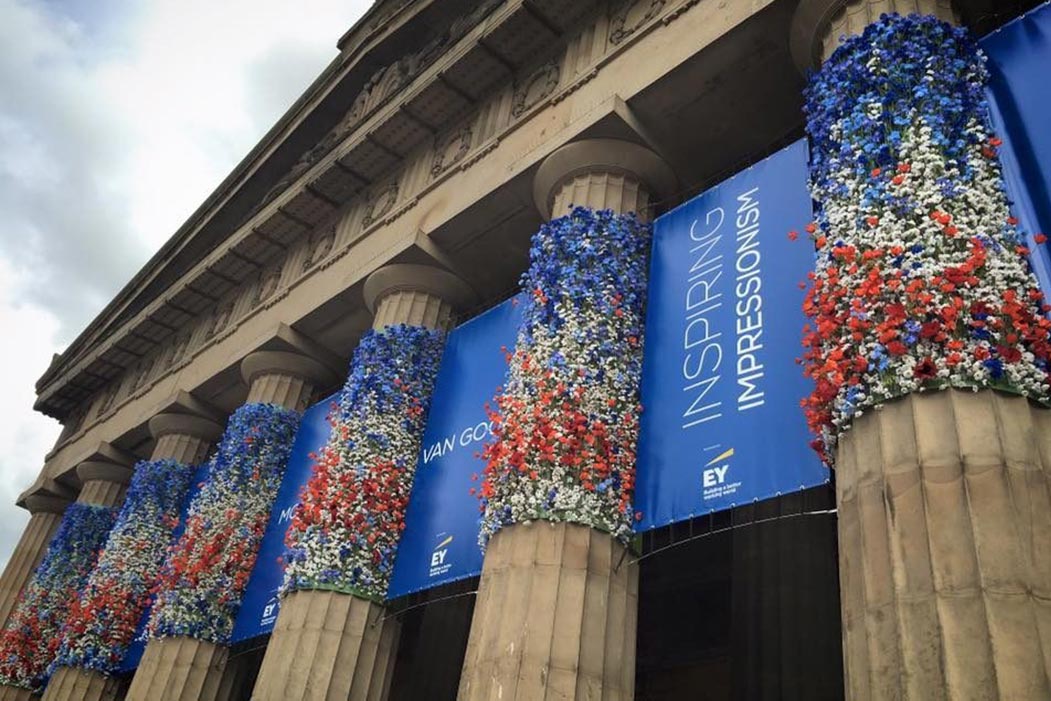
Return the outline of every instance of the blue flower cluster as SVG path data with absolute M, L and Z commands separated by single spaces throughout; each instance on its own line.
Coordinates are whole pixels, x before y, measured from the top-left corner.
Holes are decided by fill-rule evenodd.
M 24 589 L 0 637 L 0 684 L 36 690 L 46 685 L 50 666 L 57 652 L 61 637 L 61 631 L 71 607 L 78 599 L 97 560 L 99 551 L 114 523 L 116 511 L 111 508 L 79 503 L 74 503 L 67 508 L 42 560 Z
M 300 419 L 300 413 L 273 404 L 251 403 L 238 408 L 230 418 L 217 451 L 208 463 L 206 480 L 190 507 L 185 529 L 172 549 L 161 573 L 150 625 L 151 636 L 186 636 L 217 643 L 227 643 L 253 567 L 274 500 L 281 483 Z
M 68 617 L 55 666 L 80 667 L 111 675 L 118 669 L 137 630 L 138 623 L 151 600 L 151 596 L 189 489 L 194 469 L 174 459 L 138 462 L 123 505 L 84 591 Z
M 319 453 L 286 535 L 286 570 L 283 591 L 310 589 L 333 589 L 380 600 L 385 596 L 402 531 L 433 388 L 444 345 L 444 333 L 418 326 L 397 325 L 366 333 L 354 353 L 348 378 L 328 419 L 334 428 L 328 443 Z
M 847 173 L 867 182 L 859 204 L 864 209 L 876 201 L 898 216 L 908 216 L 917 205 L 886 178 L 868 177 L 875 169 L 891 170 L 910 157 L 903 151 L 910 134 L 921 128 L 930 129 L 929 139 L 942 152 L 947 170 L 937 177 L 944 197 L 951 198 L 975 176 L 968 152 L 984 141 L 982 133 L 969 128 L 975 117 L 988 126 L 989 113 L 984 91 L 987 74 L 979 47 L 967 29 L 952 26 L 931 16 L 884 15 L 880 21 L 870 24 L 862 34 L 847 38 L 816 74 L 812 75 L 805 93 L 807 125 L 811 143 L 811 176 L 814 187 L 822 193 L 847 197 L 851 179 Z M 873 70 L 872 61 L 878 61 L 880 68 Z M 819 208 L 818 221 L 824 221 Z
M 485 477 L 475 492 L 481 512 L 480 546 L 503 526 L 534 519 L 557 520 L 586 524 L 625 539 L 630 536 L 636 515 L 633 505 L 645 297 L 651 229 L 634 215 L 576 207 L 567 215 L 545 224 L 532 239 L 529 268 L 520 280 L 526 300 L 506 383 L 496 401 L 499 411 L 491 413 L 494 439 L 485 446 Z
M 576 206 L 569 215 L 547 222 L 533 237 L 530 250 L 530 265 L 520 280 L 522 290 L 528 293 L 523 315 L 522 340 L 531 343 L 534 329 L 543 328 L 551 332 L 559 332 L 569 316 L 591 312 L 604 317 L 625 317 L 636 320 L 635 324 L 602 325 L 579 331 L 592 337 L 578 340 L 587 343 L 588 361 L 596 362 L 608 357 L 629 337 L 642 338 L 642 312 L 645 302 L 649 247 L 651 238 L 649 227 L 641 223 L 633 213 L 618 216 L 610 210 L 597 210 Z M 552 357 L 553 364 L 565 363 L 565 357 L 557 352 Z

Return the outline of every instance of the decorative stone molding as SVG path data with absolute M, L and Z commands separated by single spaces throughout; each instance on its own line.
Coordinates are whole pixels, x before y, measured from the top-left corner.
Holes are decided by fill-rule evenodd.
M 253 309 L 265 302 L 275 294 L 279 287 L 284 266 L 282 261 L 266 269 L 260 273 L 259 280 L 254 292 L 251 305 Z
M 667 0 L 626 0 L 616 7 L 611 16 L 609 34 L 609 40 L 611 44 L 618 44 L 659 15 Z
M 336 229 L 335 224 L 315 231 L 310 238 L 307 247 L 307 254 L 304 260 L 302 271 L 307 272 L 316 265 L 326 258 L 332 251 L 335 243 Z
M 362 221 L 362 227 L 366 228 L 382 219 L 393 207 L 397 201 L 399 190 L 399 185 L 396 180 L 375 192 L 368 202 Z
M 554 92 L 559 84 L 561 69 L 559 60 L 552 60 L 538 67 L 521 82 L 516 86 L 512 100 L 511 115 L 515 117 L 520 117 L 530 108 L 539 103 Z
M 569 205 L 591 206 L 599 209 L 608 207 L 617 211 L 637 211 L 644 215 L 651 194 L 666 197 L 677 190 L 677 177 L 662 158 L 646 147 L 627 141 L 611 139 L 591 139 L 569 143 L 554 152 L 541 164 L 534 178 L 534 201 L 543 218 L 560 216 L 568 211 Z M 566 186 L 572 186 L 566 193 Z
M 437 177 L 463 159 L 471 149 L 473 132 L 472 124 L 468 124 L 452 132 L 436 143 L 434 158 L 430 172 L 432 177 Z
M 800 71 L 804 73 L 816 67 L 838 47 L 841 36 L 857 34 L 884 13 L 915 14 L 929 14 L 954 24 L 959 22 L 950 0 L 801 0 L 793 18 L 790 33 L 790 45 L 793 58 Z

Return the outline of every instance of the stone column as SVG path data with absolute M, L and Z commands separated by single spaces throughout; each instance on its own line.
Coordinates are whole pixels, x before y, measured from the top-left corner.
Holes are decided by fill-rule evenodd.
M 229 646 L 180 636 L 150 639 L 127 694 L 128 701 L 222 701 L 235 698 L 243 681 L 239 666 L 229 662 Z M 317 387 L 333 380 L 333 372 L 321 362 L 302 354 L 288 351 L 257 351 L 245 357 L 241 364 L 242 375 L 249 387 L 247 403 L 273 403 L 289 409 L 303 410 Z M 191 444 L 170 439 L 158 442 L 174 450 L 192 451 L 196 448 Z
M 634 693 L 638 568 L 621 542 L 610 535 L 582 524 L 536 521 L 505 526 L 488 543 L 459 689 L 459 701 L 559 699 L 632 699 Z M 542 163 L 535 177 L 534 200 L 544 217 L 563 216 L 575 206 L 612 210 L 616 213 L 636 212 L 643 220 L 651 217 L 651 195 L 675 192 L 675 177 L 663 160 L 647 148 L 625 141 L 601 139 L 570 143 L 557 150 Z
M 352 701 L 379 701 L 386 698 L 390 688 L 400 629 L 400 621 L 387 613 L 384 605 L 378 601 L 354 594 L 314 589 L 301 589 L 289 593 L 283 600 L 252 696 L 257 701 L 348 699 Z M 392 264 L 375 271 L 366 281 L 364 291 L 367 305 L 374 314 L 373 331 L 381 331 L 387 326 L 404 325 L 444 330 L 452 324 L 455 310 L 465 308 L 474 298 L 474 292 L 456 276 L 446 271 L 422 265 Z
M 829 58 L 840 44 L 843 37 L 860 34 L 870 24 L 879 19 L 882 14 L 897 13 L 903 15 L 916 14 L 933 16 L 953 24 L 958 22 L 951 0 L 802 0 L 793 19 L 790 38 L 792 53 L 798 67 L 805 72 Z
M 846 697 L 853 700 L 900 699 L 918 700 L 1006 699 L 1028 701 L 1051 698 L 1051 412 L 1021 397 L 988 389 L 943 389 L 907 395 L 866 411 L 839 438 L 835 454 L 843 647 Z M 793 23 L 793 51 L 801 68 L 831 56 L 841 34 L 858 34 L 884 12 L 929 14 L 952 23 L 953 11 L 945 0 L 851 1 L 803 0 Z M 989 231 L 998 231 L 1007 217 L 1006 203 L 988 196 Z M 948 197 L 936 206 L 962 220 L 968 214 Z M 991 273 L 982 265 L 973 273 L 978 280 Z M 984 157 L 995 161 L 995 153 L 985 148 Z M 999 259 L 998 266 L 1021 264 Z M 851 231 L 851 241 L 865 239 Z
M 210 419 L 189 414 L 163 413 L 150 418 L 149 429 L 156 442 L 150 460 L 175 460 L 186 465 L 197 465 L 205 459 L 210 448 L 222 433 L 222 427 Z M 59 667 L 52 676 L 42 697 L 47 701 L 116 701 L 123 698 L 121 679 L 95 670 L 77 667 Z
M 81 483 L 81 489 L 76 499 L 76 503 L 113 514 L 123 500 L 132 471 L 133 457 L 109 443 L 102 442 L 87 459 L 77 465 L 76 473 Z M 41 665 L 42 655 L 47 655 L 46 638 L 37 638 L 19 643 L 17 655 L 26 659 L 35 660 L 34 665 Z M 11 684 L 2 684 L 0 688 L 0 700 L 11 701 L 32 698 L 33 694 L 29 689 Z M 48 636 L 59 636 L 68 608 L 68 600 L 63 599 L 45 630 L 51 630 Z M 92 559 L 105 542 L 105 534 L 96 534 L 102 539 L 96 544 L 80 543 L 81 554 Z M 45 507 L 55 512 L 60 504 L 54 498 L 30 496 L 26 498 L 27 506 L 42 502 Z M 51 518 L 37 523 L 45 525 L 49 533 L 46 545 L 50 544 L 50 537 L 58 528 L 64 518 L 71 514 L 63 509 L 64 516 L 53 514 L 57 520 L 52 525 Z M 84 579 L 76 583 L 66 581 L 62 584 L 80 590 L 87 578 L 85 573 L 78 573 L 76 577 Z M 36 572 L 46 551 L 46 546 L 38 555 L 31 573 Z M 39 600 L 26 601 L 23 597 L 21 606 L 32 607 L 40 604 Z M 47 667 L 41 667 L 33 674 L 43 676 Z M 28 575 L 22 582 L 23 588 L 29 581 Z M 112 520 L 108 520 L 107 528 L 112 525 Z M 56 484 L 52 491 L 59 489 Z M 27 649 L 35 645 L 36 649 Z
M 79 503 L 110 507 L 118 507 L 123 501 L 132 473 L 131 465 L 121 464 L 105 461 L 92 460 L 80 463 L 77 467 L 76 472 L 82 483 L 82 487 L 77 499 Z
M 45 551 L 61 520 L 63 514 L 71 499 L 39 490 L 24 497 L 21 501 L 31 514 L 30 520 L 14 549 L 0 579 L 0 629 L 7 620 L 21 591 L 41 560 Z M 68 491 L 58 487 L 62 494 Z

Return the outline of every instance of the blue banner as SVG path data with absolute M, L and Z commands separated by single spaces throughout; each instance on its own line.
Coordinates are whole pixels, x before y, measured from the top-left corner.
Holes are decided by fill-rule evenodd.
M 484 408 L 493 399 L 506 374 L 505 350 L 513 348 L 521 318 L 520 305 L 512 299 L 450 332 L 439 371 L 411 499 L 407 510 L 405 530 L 399 547 L 388 595 L 392 598 L 479 574 L 482 567 L 482 554 L 478 545 L 479 515 L 478 501 L 470 491 L 480 483 L 472 481 L 472 475 L 481 473 L 485 463 L 478 455 L 492 430 Z
M 231 636 L 231 642 L 237 642 L 271 632 L 275 623 L 279 607 L 278 590 L 282 582 L 284 570 L 283 561 L 284 539 L 293 510 L 299 501 L 301 491 L 310 478 L 315 455 L 327 442 L 332 429 L 327 418 L 337 395 L 333 395 L 305 410 L 293 446 L 281 487 L 276 498 L 251 576 L 248 582 L 242 602 Z
M 135 635 L 126 652 L 117 670 L 118 674 L 130 673 L 138 667 L 148 641 L 147 632 L 147 627 L 152 611 L 152 606 L 145 609 L 137 625 Z M 208 472 L 208 461 L 198 466 L 185 496 L 178 524 L 173 531 L 171 542 L 173 544 L 177 541 L 184 531 L 190 506 L 207 478 Z
M 655 221 L 642 385 L 642 414 L 635 507 L 643 514 L 638 530 L 646 530 L 707 513 L 825 483 L 830 477 L 812 450 L 800 402 L 812 388 L 794 359 L 801 355 L 802 303 L 804 294 L 799 285 L 813 268 L 813 246 L 805 239 L 789 241 L 788 231 L 804 227 L 814 217 L 807 187 L 807 150 L 802 140 L 680 206 Z
M 1045 85 L 1051 63 L 1051 5 L 1046 4 L 988 35 L 981 43 L 989 58 L 991 98 L 994 128 L 1004 141 L 1000 154 L 1009 195 L 1013 202 L 1012 211 L 1029 237 L 1034 271 L 1045 293 L 1051 292 L 1051 260 L 1047 246 L 1034 245 L 1032 238 L 1035 233 L 1051 234 L 1051 131 L 1048 127 L 1048 116 L 1051 112 L 1051 93 Z

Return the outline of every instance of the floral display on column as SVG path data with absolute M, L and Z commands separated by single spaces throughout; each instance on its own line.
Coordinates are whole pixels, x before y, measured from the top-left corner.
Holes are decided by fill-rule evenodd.
M 99 552 L 114 522 L 116 509 L 80 503 L 75 503 L 67 507 L 60 524 L 40 564 L 25 587 L 0 636 L 0 684 L 38 691 L 46 685 L 49 669 L 61 643 L 61 631 L 71 607 L 82 591 L 97 561 Z
M 480 545 L 503 526 L 538 519 L 581 523 L 627 540 L 638 515 L 633 512 L 636 451 L 639 426 L 643 330 L 650 229 L 633 215 L 577 207 L 569 215 L 549 222 L 533 237 L 529 268 L 521 280 L 527 299 L 515 348 L 508 355 L 508 377 L 491 413 L 495 434 L 484 450 L 486 465 L 477 493 L 482 511 Z
M 286 567 L 283 591 L 327 588 L 381 601 L 385 597 L 402 531 L 425 424 L 444 343 L 443 333 L 422 327 L 400 325 L 367 332 L 354 353 L 348 378 L 328 418 L 332 426 L 331 438 L 318 455 L 286 535 Z
M 157 596 L 149 626 L 151 637 L 185 636 L 221 645 L 228 641 L 288 459 L 300 418 L 300 413 L 273 404 L 253 403 L 241 406 L 231 416 L 218 448 L 208 464 L 206 480 L 190 507 L 184 532 L 173 547 L 160 574 Z
M 86 668 L 111 675 L 118 669 L 134 637 L 140 619 L 151 602 L 159 571 L 170 546 L 195 469 L 173 459 L 138 462 L 123 505 L 81 597 L 73 602 L 62 633 L 62 643 L 54 664 L 58 666 Z
M 819 205 L 816 221 L 807 227 L 816 248 L 816 263 L 804 305 L 810 322 L 804 330 L 804 366 L 816 389 L 802 404 L 815 436 L 814 448 L 831 465 L 838 434 L 865 410 L 900 395 L 928 388 L 963 387 L 1004 389 L 1038 400 L 1047 400 L 1051 324 L 1042 313 L 1048 310 L 1027 261 L 1031 246 L 1012 218 L 997 154 L 1001 141 L 992 134 L 985 90 L 988 76 L 984 56 L 969 33 L 931 17 L 886 15 L 841 46 L 812 79 L 806 94 L 807 129 L 811 140 L 811 193 Z M 1046 237 L 1037 233 L 1032 242 L 1043 243 Z

